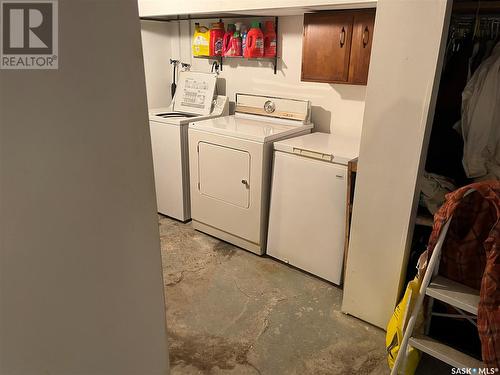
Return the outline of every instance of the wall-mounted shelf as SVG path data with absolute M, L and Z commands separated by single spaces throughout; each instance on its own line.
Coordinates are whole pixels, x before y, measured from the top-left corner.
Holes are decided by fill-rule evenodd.
M 277 52 L 275 57 L 269 57 L 251 58 L 240 56 L 193 56 L 193 58 L 201 58 L 210 59 L 218 61 L 221 72 L 223 69 L 223 63 L 224 59 L 236 60 L 241 59 L 239 60 L 256 61 L 269 61 L 273 63 L 274 74 L 277 74 L 278 56 L 277 57 L 278 49 L 278 17 L 274 17 L 274 23 L 276 38 L 276 52 Z M 262 16 L 261 18 L 270 18 L 268 17 Z M 219 18 L 221 21 L 225 18 Z M 229 18 L 236 18 L 234 17 L 226 17 Z
M 204 19 L 218 19 L 222 21 L 223 19 L 256 18 L 273 18 L 268 16 L 245 15 L 241 14 L 224 14 L 222 17 L 216 17 L 215 15 L 199 16 L 192 15 L 176 16 L 177 17 L 169 16 L 145 17 L 140 17 L 141 20 L 145 20 L 163 22 L 182 21 L 186 20 L 188 21 Z M 250 61 L 269 61 L 273 63 L 274 74 L 277 74 L 278 56 L 273 57 L 249 58 L 241 56 L 193 56 L 193 58 L 211 59 L 218 62 L 222 72 L 223 69 L 223 59 L 242 59 Z M 276 49 L 278 53 L 278 17 L 274 16 L 274 22 L 276 37 Z
M 263 57 L 253 58 L 241 56 L 225 56 L 222 58 L 227 59 L 242 59 L 252 61 L 273 61 L 278 57 Z
M 273 65 L 274 73 L 275 75 L 277 73 L 277 69 L 278 57 L 269 57 L 251 58 L 240 56 L 193 56 L 193 58 L 198 59 L 204 59 L 213 60 L 218 62 L 220 66 L 220 70 L 223 70 L 223 62 L 225 59 L 230 60 L 239 60 L 252 61 L 271 62 Z

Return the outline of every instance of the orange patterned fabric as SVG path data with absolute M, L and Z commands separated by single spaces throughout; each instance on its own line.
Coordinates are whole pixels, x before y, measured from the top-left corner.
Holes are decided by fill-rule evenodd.
M 443 244 L 439 273 L 450 279 L 480 290 L 480 300 L 478 308 L 478 330 L 481 341 L 482 357 L 486 366 L 500 368 L 500 231 L 500 181 L 488 181 L 469 185 L 450 193 L 446 197 L 446 201 L 434 217 L 434 225 L 428 246 L 428 254 L 429 258 L 439 236 L 441 229 L 449 218 L 453 216 L 446 238 Z M 473 193 L 464 196 L 470 189 L 474 189 Z

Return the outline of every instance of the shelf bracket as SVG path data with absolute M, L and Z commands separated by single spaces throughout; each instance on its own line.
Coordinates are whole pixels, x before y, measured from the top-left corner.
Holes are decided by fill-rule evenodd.
M 274 72 L 275 76 L 277 74 L 278 56 L 278 18 L 280 18 L 276 16 L 275 19 L 275 25 L 276 43 L 276 53 L 274 59 Z

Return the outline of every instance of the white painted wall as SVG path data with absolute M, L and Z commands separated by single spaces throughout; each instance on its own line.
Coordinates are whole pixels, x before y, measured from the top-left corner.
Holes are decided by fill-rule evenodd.
M 135 0 L 88 1 L 84 0 L 59 0 L 59 71 L 0 71 L 0 374 L 18 375 L 39 374 L 63 375 L 74 374 L 111 375 L 168 375 L 168 362 L 161 262 L 144 78 L 137 4 Z
M 348 259 L 343 302 L 344 311 L 376 325 L 385 328 L 399 297 L 399 293 L 405 272 L 413 225 L 411 218 L 416 207 L 417 177 L 422 166 L 422 150 L 426 148 L 440 73 L 442 56 L 440 52 L 441 40 L 446 33 L 450 2 L 446 0 L 379 0 L 378 4 L 362 134 Z
M 172 69 L 169 60 L 172 56 L 172 46 L 173 38 L 177 38 L 177 29 L 175 24 L 168 22 L 141 21 L 141 32 L 146 82 L 148 105 L 149 108 L 155 108 L 168 106 L 171 101 L 171 97 Z
M 235 93 L 239 92 L 280 96 L 311 100 L 313 107 L 313 120 L 316 124 L 315 131 L 329 132 L 360 138 L 363 115 L 366 86 L 300 82 L 302 47 L 303 16 L 287 16 L 279 18 L 279 54 L 280 58 L 277 75 L 274 74 L 271 63 L 245 60 L 229 61 L 225 59 L 218 87 L 220 93 L 228 95 L 231 101 L 235 101 Z M 194 28 L 194 21 L 190 30 L 189 21 L 169 22 L 175 25 L 180 24 L 180 36 L 178 45 L 172 44 L 172 55 L 192 64 L 192 71 L 210 72 L 212 60 L 191 58 L 191 33 Z M 208 25 L 211 20 L 201 20 L 202 24 Z M 152 51 L 145 51 L 145 55 L 152 55 Z M 144 45 L 145 49 L 155 47 Z M 152 81 L 148 76 L 147 81 Z M 225 20 L 226 24 L 231 21 Z

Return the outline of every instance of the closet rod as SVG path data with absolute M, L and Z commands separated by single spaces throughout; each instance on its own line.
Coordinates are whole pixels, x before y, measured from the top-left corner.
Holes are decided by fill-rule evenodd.
M 454 2 L 453 7 L 453 13 L 476 13 L 479 5 L 479 14 L 500 12 L 500 1 L 489 1 L 474 1 L 458 2 Z
M 190 15 L 164 16 L 150 16 L 140 17 L 140 20 L 149 21 L 167 22 L 192 20 L 194 21 L 198 20 L 202 20 L 233 19 L 252 19 L 257 18 L 261 19 L 266 18 L 272 18 L 275 16 L 264 16 L 237 14 L 228 14 L 227 13 L 218 15 L 217 14 L 203 15 L 195 15 L 197 14 Z

